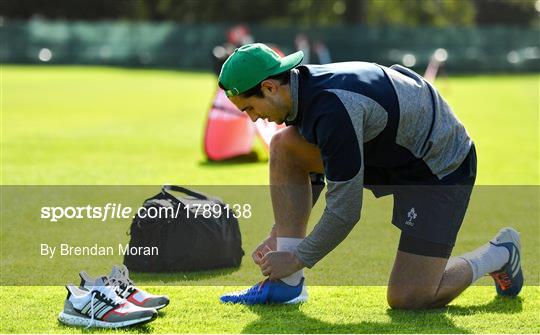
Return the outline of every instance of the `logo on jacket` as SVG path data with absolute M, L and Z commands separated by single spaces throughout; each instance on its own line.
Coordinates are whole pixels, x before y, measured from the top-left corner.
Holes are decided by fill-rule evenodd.
M 414 206 L 407 214 L 408 220 L 404 223 L 409 226 L 414 226 L 414 222 L 413 221 L 417 218 L 417 214 L 414 208 Z

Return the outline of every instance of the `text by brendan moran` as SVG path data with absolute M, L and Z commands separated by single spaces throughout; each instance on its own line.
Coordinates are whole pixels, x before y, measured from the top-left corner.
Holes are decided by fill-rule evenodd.
M 96 243 L 96 244 L 88 246 L 77 246 L 63 243 L 56 246 L 42 243 L 40 246 L 40 255 L 52 258 L 56 256 L 103 256 L 118 255 L 122 256 L 129 255 L 135 255 L 154 256 L 159 255 L 159 250 L 157 246 L 131 247 L 127 244 L 123 244 L 119 243 L 116 247 L 110 246 L 101 246 Z

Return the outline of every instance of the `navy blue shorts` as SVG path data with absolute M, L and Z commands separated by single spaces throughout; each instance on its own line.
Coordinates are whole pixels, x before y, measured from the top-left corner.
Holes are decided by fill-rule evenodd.
M 420 255 L 449 258 L 466 212 L 476 177 L 476 168 L 477 164 L 475 148 L 473 144 L 467 156 L 458 169 L 441 180 L 432 175 L 425 179 L 419 174 L 404 174 L 397 170 L 366 167 L 365 181 L 366 187 L 374 193 L 376 197 L 392 194 L 394 198 L 394 203 L 392 223 L 402 231 L 399 250 Z M 404 169 L 404 171 L 414 171 L 414 169 Z

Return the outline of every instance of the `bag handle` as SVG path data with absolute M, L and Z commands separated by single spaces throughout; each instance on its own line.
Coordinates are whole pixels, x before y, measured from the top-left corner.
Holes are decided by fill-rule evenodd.
M 178 192 L 195 197 L 195 198 L 203 200 L 208 200 L 208 197 L 202 194 L 177 185 L 163 185 L 162 188 L 162 193 L 173 196 L 168 192 L 171 191 Z

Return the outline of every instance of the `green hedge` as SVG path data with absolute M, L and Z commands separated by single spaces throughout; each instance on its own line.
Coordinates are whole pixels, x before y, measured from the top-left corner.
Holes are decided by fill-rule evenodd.
M 90 64 L 207 69 L 212 68 L 211 49 L 224 41 L 228 25 L 212 24 L 143 23 L 115 21 L 92 22 L 31 20 L 27 21 L 4 21 L 0 30 L 0 60 L 4 63 L 42 63 L 39 55 L 49 63 L 60 64 Z M 257 41 L 275 43 L 283 48 L 285 52 L 293 51 L 295 35 L 302 32 L 314 40 L 324 41 L 330 50 L 333 61 L 363 60 L 376 62 L 387 65 L 402 62 L 404 54 L 413 54 L 416 60 L 415 67 L 424 69 L 436 48 L 445 48 L 448 52 L 448 59 L 445 68 L 447 72 L 470 72 L 487 71 L 491 72 L 540 71 L 539 30 L 510 27 L 473 28 L 391 27 L 340 26 L 336 27 L 318 27 L 311 29 L 302 29 L 294 27 L 280 27 L 252 26 L 251 31 Z

